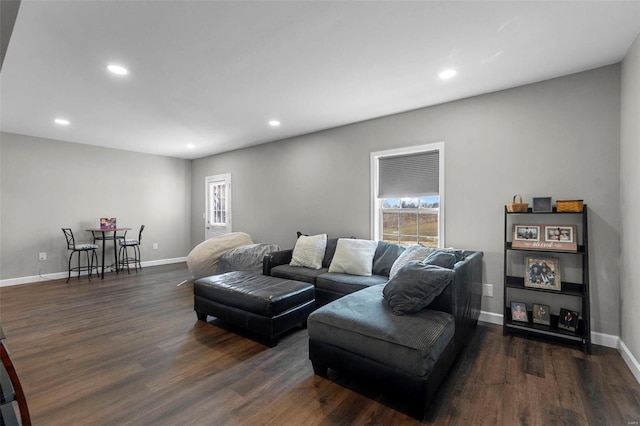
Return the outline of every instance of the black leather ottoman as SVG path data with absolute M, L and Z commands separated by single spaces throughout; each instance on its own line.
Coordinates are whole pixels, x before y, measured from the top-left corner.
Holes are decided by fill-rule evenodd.
M 256 333 L 264 337 L 271 348 L 277 344 L 278 336 L 299 324 L 306 326 L 307 317 L 315 308 L 314 285 L 307 283 L 263 275 L 248 271 L 237 271 L 198 279 L 194 284 L 194 308 L 199 320 L 206 321 L 208 314 L 228 323 Z

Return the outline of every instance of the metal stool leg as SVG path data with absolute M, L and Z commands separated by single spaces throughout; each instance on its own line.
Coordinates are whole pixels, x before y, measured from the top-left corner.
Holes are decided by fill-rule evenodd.
M 73 253 L 73 250 L 70 254 L 68 264 L 68 276 L 67 283 L 69 282 L 71 274 L 71 264 L 74 251 Z
M 134 250 L 136 258 L 137 263 L 136 264 L 136 272 L 138 272 L 138 267 L 141 271 L 141 258 L 139 244 L 135 246 L 134 245 Z

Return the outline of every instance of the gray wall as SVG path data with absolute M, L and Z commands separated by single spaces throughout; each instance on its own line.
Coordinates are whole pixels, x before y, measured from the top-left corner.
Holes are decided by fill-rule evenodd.
M 502 314 L 502 271 L 503 207 L 518 192 L 528 200 L 533 196 L 551 196 L 555 199 L 584 199 L 591 209 L 592 317 L 594 331 L 615 335 L 620 334 L 619 313 L 620 195 L 619 188 L 620 144 L 620 65 L 614 65 L 548 81 L 382 118 L 205 158 L 193 161 L 191 235 L 193 246 L 204 239 L 204 176 L 229 172 L 233 176 L 233 230 L 248 232 L 256 242 L 272 242 L 284 247 L 293 247 L 297 229 L 307 233 L 326 232 L 334 236 L 351 235 L 370 238 L 370 152 L 441 141 L 445 142 L 446 245 L 485 251 L 484 282 L 494 284 L 495 298 L 483 298 L 483 310 Z
M 636 360 L 640 360 L 640 322 L 637 317 L 640 300 L 640 283 L 638 279 L 637 267 L 640 256 L 640 224 L 637 219 L 640 208 L 640 170 L 638 166 L 640 162 L 640 82 L 638 78 L 640 74 L 640 38 L 638 36 L 622 64 L 622 99 L 621 136 L 621 205 L 622 227 L 625 231 L 622 235 L 622 259 L 621 282 L 621 338 Z
M 131 227 L 135 236 L 141 223 L 146 225 L 141 249 L 143 261 L 168 259 L 186 256 L 190 250 L 191 172 L 191 161 L 57 141 L 7 133 L 0 133 L 0 183 L 1 207 L 0 280 L 66 271 L 67 252 L 61 227 L 70 227 L 81 240 L 89 237 L 86 228 L 97 226 L 100 217 L 117 217 L 119 225 Z M 47 262 L 38 262 L 38 252 L 48 252 Z M 159 244 L 159 250 L 152 250 L 153 241 Z

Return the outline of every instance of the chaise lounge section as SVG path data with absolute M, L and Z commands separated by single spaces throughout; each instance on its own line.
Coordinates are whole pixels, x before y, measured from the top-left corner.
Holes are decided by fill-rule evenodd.
M 463 252 L 463 259 L 457 262 L 453 268 L 453 279 L 433 301 L 425 308 L 399 315 L 391 305 L 383 283 L 347 295 L 313 312 L 308 318 L 309 356 L 316 374 L 326 377 L 328 368 L 341 372 L 349 372 L 383 385 L 386 390 L 393 390 L 396 394 L 404 396 L 409 404 L 409 414 L 421 420 L 433 396 L 459 353 L 474 332 L 479 317 L 481 297 L 482 252 Z M 410 262 L 405 268 L 429 269 L 418 262 Z

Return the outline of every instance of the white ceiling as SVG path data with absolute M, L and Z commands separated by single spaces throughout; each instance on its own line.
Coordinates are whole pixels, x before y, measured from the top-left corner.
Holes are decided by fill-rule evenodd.
M 7 132 L 190 159 L 490 92 L 620 62 L 640 30 L 640 1 L 517 1 L 422 1 L 341 1 L 46 1 L 22 0 L 0 76 L 1 129 Z M 131 74 L 119 77 L 107 72 L 105 66 L 113 62 L 127 66 Z M 459 70 L 455 79 L 440 81 L 437 73 L 451 67 Z M 61 116 L 72 123 L 63 127 L 52 122 Z M 279 129 L 267 126 L 270 118 L 282 121 Z

